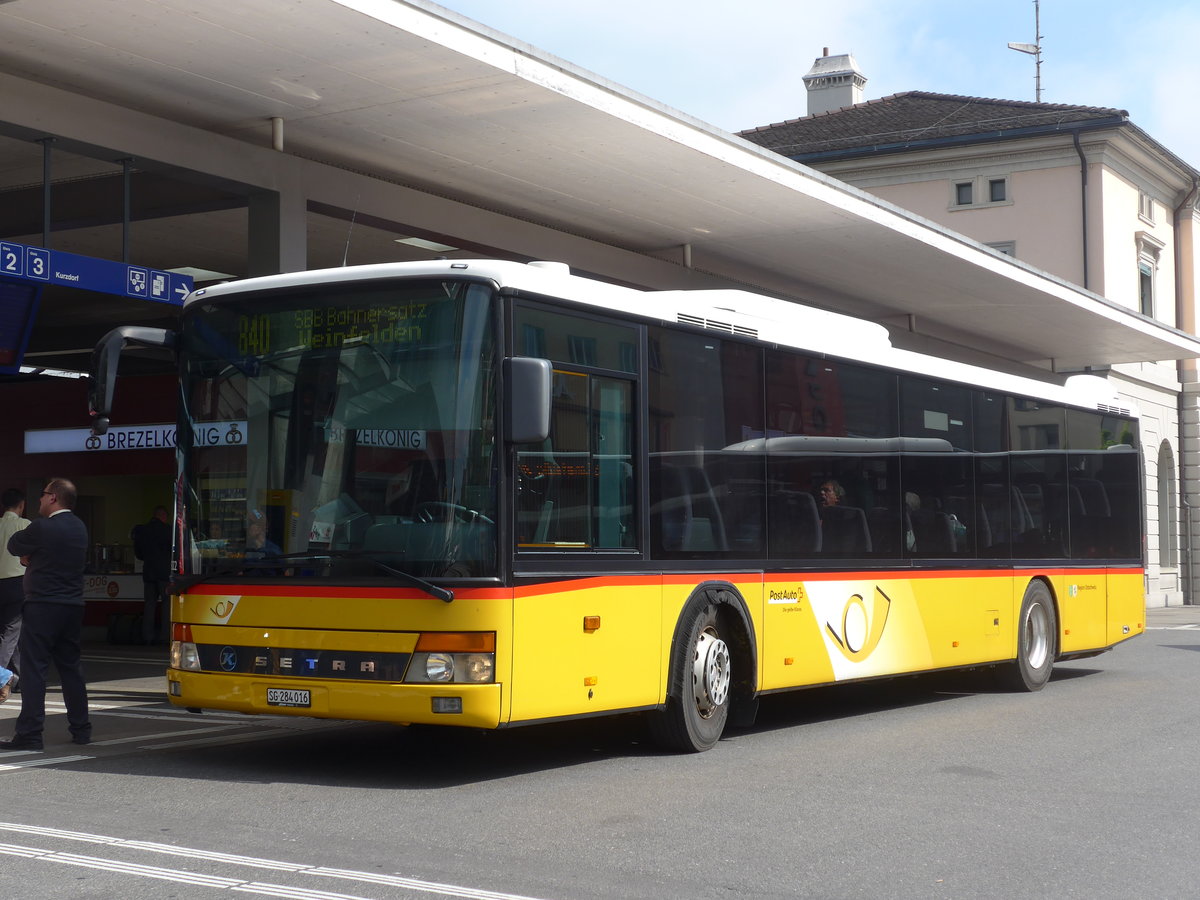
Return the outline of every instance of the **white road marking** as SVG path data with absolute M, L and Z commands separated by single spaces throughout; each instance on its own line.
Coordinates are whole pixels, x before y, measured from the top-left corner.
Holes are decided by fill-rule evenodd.
M 443 896 L 467 898 L 471 900 L 539 900 L 528 896 L 428 881 L 403 876 L 339 869 L 204 850 L 17 823 L 0 822 L 0 830 L 63 840 L 157 853 L 210 862 L 266 869 L 395 887 Z M 302 900 L 371 900 L 364 896 L 328 892 L 284 885 L 257 882 L 63 852 L 0 843 L 0 854 L 68 864 L 132 875 L 199 885 L 240 892 Z
M 0 763 L 0 774 L 19 771 L 32 767 L 60 764 L 87 760 L 95 758 L 89 755 L 72 755 L 63 757 L 42 757 L 16 761 Z M 12 755 L 20 753 L 32 753 L 38 751 L 14 751 Z M 9 759 L 10 754 L 0 754 L 0 758 Z

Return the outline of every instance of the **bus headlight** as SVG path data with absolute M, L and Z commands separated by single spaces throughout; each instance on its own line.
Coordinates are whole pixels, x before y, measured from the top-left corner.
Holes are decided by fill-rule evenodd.
M 198 651 L 195 643 L 180 641 L 172 641 L 170 649 L 170 668 L 197 671 L 201 669 Z
M 414 654 L 409 666 L 405 681 L 409 683 L 471 683 L 476 684 L 493 683 L 495 675 L 494 653 L 429 652 Z
M 424 668 L 427 682 L 450 682 L 454 680 L 454 672 L 455 668 L 453 655 L 446 653 L 431 653 L 426 656 Z
M 460 655 L 465 657 L 463 668 L 463 680 L 472 683 L 491 683 L 494 679 L 494 654 L 480 653 Z

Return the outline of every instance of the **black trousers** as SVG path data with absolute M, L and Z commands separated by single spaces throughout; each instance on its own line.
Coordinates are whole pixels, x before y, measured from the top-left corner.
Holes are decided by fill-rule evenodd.
M 41 740 L 45 721 L 46 680 L 50 664 L 54 663 L 60 678 L 70 731 L 73 737 L 90 738 L 92 727 L 89 716 L 87 691 L 81 664 L 81 637 L 84 608 L 82 604 L 77 605 L 26 600 L 23 609 L 23 624 L 20 637 L 20 649 L 22 661 L 21 683 L 21 711 L 17 719 L 14 739 Z
M 168 580 L 143 579 L 144 597 L 142 631 L 143 644 L 151 644 L 166 641 L 167 637 L 169 608 L 167 602 Z
M 22 576 L 0 579 L 0 665 L 20 674 L 20 656 L 18 645 L 21 626 L 21 615 L 24 598 Z

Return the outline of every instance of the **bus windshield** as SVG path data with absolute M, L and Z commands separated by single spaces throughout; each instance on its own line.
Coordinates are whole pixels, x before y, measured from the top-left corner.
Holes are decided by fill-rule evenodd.
M 492 289 L 478 283 L 438 280 L 320 286 L 290 293 L 240 294 L 188 306 L 182 327 L 179 501 L 184 512 L 184 574 L 211 576 L 227 573 L 262 579 L 281 575 L 374 574 L 386 567 L 412 577 L 479 577 L 496 575 L 495 345 Z

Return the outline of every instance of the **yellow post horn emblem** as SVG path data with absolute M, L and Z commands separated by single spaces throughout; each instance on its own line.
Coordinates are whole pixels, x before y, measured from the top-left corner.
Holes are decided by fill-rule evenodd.
M 842 654 L 851 662 L 862 662 L 873 652 L 881 640 L 889 612 L 891 600 L 877 585 L 869 602 L 859 594 L 854 594 L 847 601 L 843 609 L 840 631 L 830 622 L 826 622 L 826 627 Z

